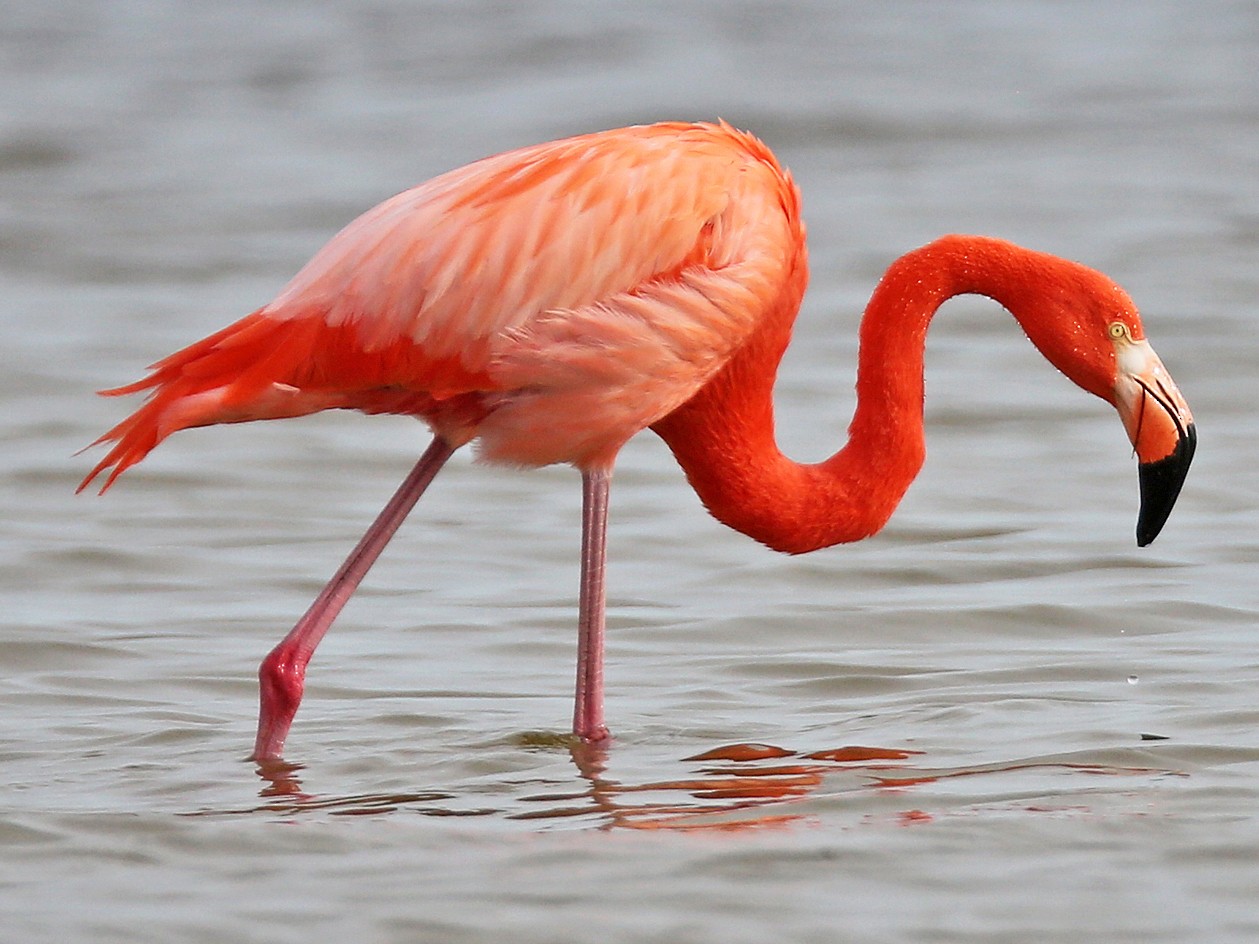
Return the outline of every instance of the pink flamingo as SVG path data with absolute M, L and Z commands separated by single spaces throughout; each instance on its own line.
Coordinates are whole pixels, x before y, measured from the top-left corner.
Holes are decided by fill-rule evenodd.
M 822 463 L 801 465 L 782 455 L 774 441 L 772 387 L 808 277 L 799 190 L 764 143 L 725 124 L 667 123 L 591 134 L 515 150 L 454 170 L 384 202 L 349 224 L 298 273 L 275 300 L 235 323 L 157 362 L 146 379 L 105 392 L 106 396 L 151 390 L 146 402 L 97 441 L 114 445 L 79 488 L 108 470 L 101 492 L 170 433 L 190 427 L 297 416 L 333 408 L 416 416 L 433 430 L 432 443 L 346 561 L 293 629 L 262 662 L 256 760 L 279 758 L 300 700 L 308 661 L 333 620 L 432 479 L 455 450 L 474 440 L 487 461 L 525 467 L 569 462 L 583 474 L 583 522 L 574 734 L 588 742 L 604 739 L 605 536 L 610 478 L 617 452 L 630 437 L 649 426 L 667 442 L 707 509 L 718 519 L 774 549 L 796 554 L 873 535 L 886 523 L 923 462 L 923 351 L 928 322 L 944 300 L 964 292 L 989 296 L 1010 311 L 1039 350 L 1069 379 L 1117 408 L 1140 463 L 1139 545 L 1153 541 L 1172 509 L 1193 455 L 1196 435 L 1189 407 L 1148 343 L 1134 302 L 1111 278 L 1081 265 L 988 237 L 949 235 L 897 259 L 876 288 L 861 323 L 857 405 L 846 446 Z

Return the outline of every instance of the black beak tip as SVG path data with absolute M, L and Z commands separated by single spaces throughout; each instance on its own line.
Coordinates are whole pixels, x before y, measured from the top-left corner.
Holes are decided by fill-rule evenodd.
M 1196 447 L 1196 427 L 1190 424 L 1172 453 L 1163 459 L 1139 465 L 1140 505 L 1136 534 L 1138 546 L 1145 547 L 1154 541 L 1171 513 L 1189 469 Z

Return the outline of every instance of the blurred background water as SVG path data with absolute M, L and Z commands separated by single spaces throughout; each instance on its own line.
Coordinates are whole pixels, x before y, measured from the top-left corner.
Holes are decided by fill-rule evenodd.
M 50 1 L 0 10 L 0 555 L 0 939 L 19 941 L 893 941 L 1252 941 L 1259 932 L 1259 683 L 1254 303 L 1259 291 L 1259 10 L 1248 2 L 563 3 L 531 2 L 216 3 Z M 572 682 L 580 486 L 569 468 L 522 474 L 455 461 L 430 492 L 318 653 L 283 767 L 260 771 L 244 760 L 253 736 L 256 663 L 300 614 L 414 460 L 426 437 L 413 420 L 339 415 L 189 432 L 173 438 L 102 500 L 72 492 L 93 459 L 72 456 L 129 408 L 91 393 L 138 377 L 146 364 L 263 304 L 336 229 L 376 201 L 447 169 L 517 145 L 630 123 L 720 117 L 763 136 L 804 190 L 814 277 L 778 387 L 780 436 L 788 453 L 812 461 L 835 450 L 851 414 L 857 316 L 882 270 L 897 255 L 949 230 L 990 233 L 1084 261 L 1125 284 L 1197 417 L 1202 447 L 1179 506 L 1156 545 L 1136 549 L 1134 465 L 1117 418 L 1053 372 L 992 303 L 965 298 L 946 305 L 927 346 L 929 462 L 890 527 L 876 539 L 799 558 L 779 557 L 708 519 L 662 445 L 647 433 L 625 449 L 613 494 L 608 712 L 617 739 L 605 756 L 565 748 Z

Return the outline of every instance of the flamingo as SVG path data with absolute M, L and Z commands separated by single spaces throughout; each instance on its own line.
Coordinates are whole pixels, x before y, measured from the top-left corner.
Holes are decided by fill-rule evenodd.
M 712 516 L 773 549 L 795 554 L 865 538 L 881 530 L 923 464 L 923 347 L 929 322 L 944 300 L 965 292 L 990 297 L 1010 312 L 1043 355 L 1074 383 L 1116 407 L 1139 462 L 1138 545 L 1153 542 L 1173 508 L 1194 452 L 1197 436 L 1188 405 L 1149 344 L 1135 303 L 1111 278 L 1079 264 L 986 236 L 948 235 L 899 257 L 881 278 L 861 319 L 856 408 L 846 445 L 824 462 L 799 465 L 775 446 L 772 388 L 808 278 L 800 191 L 766 144 L 724 123 L 661 123 L 589 134 L 514 150 L 453 170 L 385 201 L 351 222 L 313 257 L 268 305 L 153 364 L 146 379 L 102 392 L 105 396 L 150 391 L 142 405 L 92 444 L 113 443 L 78 489 L 104 474 L 102 493 L 172 432 L 193 427 L 304 415 L 332 408 L 415 416 L 432 430 L 432 442 L 354 550 L 295 626 L 262 662 L 255 761 L 279 759 L 301 698 L 307 664 L 340 610 L 452 452 L 474 441 L 481 459 L 520 468 L 571 463 L 582 475 L 583 499 L 574 736 L 589 743 L 604 741 L 605 542 L 610 480 L 618 450 L 647 427 L 664 439 Z

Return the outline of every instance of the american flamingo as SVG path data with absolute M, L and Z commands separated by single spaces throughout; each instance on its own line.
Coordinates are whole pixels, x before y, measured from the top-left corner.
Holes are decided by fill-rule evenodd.
M 154 364 L 147 379 L 103 392 L 107 396 L 151 390 L 147 402 L 96 441 L 114 444 L 79 488 L 108 470 L 101 491 L 169 434 L 189 427 L 297 416 L 333 408 L 417 416 L 430 427 L 434 439 L 386 507 L 303 617 L 261 664 L 256 760 L 279 758 L 301 697 L 307 663 L 336 615 L 452 452 L 475 439 L 482 459 L 524 468 L 569 462 L 583 474 L 583 517 L 574 734 L 593 743 L 609 736 L 604 722 L 605 538 L 610 480 L 616 453 L 631 436 L 649 427 L 667 442 L 705 506 L 717 519 L 778 551 L 799 553 L 871 536 L 887 521 L 923 462 L 923 352 L 928 322 L 944 300 L 966 292 L 988 296 L 1010 311 L 1039 350 L 1070 380 L 1115 406 L 1134 446 L 1140 473 L 1139 545 L 1153 541 L 1173 507 L 1194 452 L 1196 435 L 1189 407 L 1148 343 L 1134 302 L 1111 278 L 1081 265 L 992 238 L 951 234 L 895 260 L 876 288 L 861 323 L 856 409 L 847 444 L 828 460 L 804 466 L 783 456 L 774 441 L 772 387 L 808 277 L 799 190 L 764 143 L 725 124 L 664 123 L 591 134 L 515 150 L 456 169 L 383 202 L 349 224 L 312 258 L 269 305 Z

